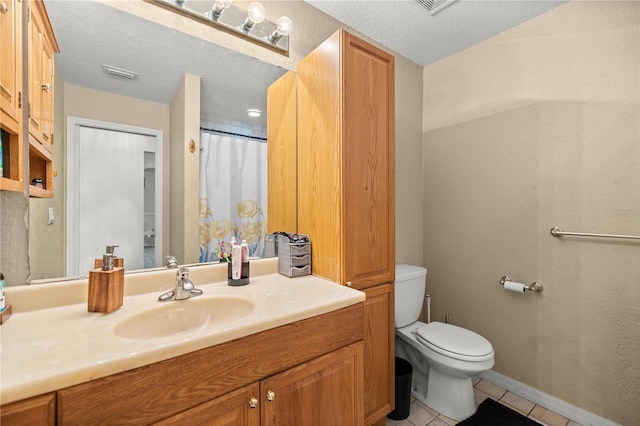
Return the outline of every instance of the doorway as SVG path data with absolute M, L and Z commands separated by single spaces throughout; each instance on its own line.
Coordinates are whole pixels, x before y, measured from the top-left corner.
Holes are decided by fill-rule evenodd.
M 162 132 L 158 130 L 135 127 L 68 116 L 67 123 L 68 142 L 67 147 L 67 275 L 73 276 L 86 275 L 94 266 L 94 259 L 101 257 L 108 245 L 118 246 L 115 252 L 118 257 L 123 257 L 126 270 L 134 270 L 162 265 Z

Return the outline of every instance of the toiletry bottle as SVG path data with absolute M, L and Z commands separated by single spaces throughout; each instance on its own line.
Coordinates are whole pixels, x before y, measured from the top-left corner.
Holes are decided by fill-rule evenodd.
M 248 244 L 246 240 L 242 240 L 241 245 L 242 262 L 244 263 L 249 261 L 249 249 Z
M 0 312 L 4 311 L 5 307 L 5 303 L 4 286 L 5 288 L 4 280 L 4 276 L 0 271 Z
M 232 279 L 237 280 L 241 278 L 242 257 L 241 248 L 237 243 L 232 249 Z

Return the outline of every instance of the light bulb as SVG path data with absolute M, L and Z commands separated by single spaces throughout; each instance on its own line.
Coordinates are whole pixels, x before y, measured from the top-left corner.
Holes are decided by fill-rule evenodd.
M 248 8 L 248 15 L 253 24 L 257 24 L 263 22 L 265 18 L 265 14 L 266 12 L 264 7 L 261 3 L 257 2 L 252 2 Z
M 289 17 L 285 16 L 281 16 L 277 21 L 277 30 L 280 35 L 284 36 L 288 36 L 291 32 L 293 24 L 292 21 Z
M 215 0 L 211 9 L 211 18 L 216 21 L 217 21 L 223 11 L 231 5 L 233 0 Z
M 286 16 L 281 16 L 277 21 L 276 27 L 273 31 L 268 38 L 269 42 L 275 45 L 283 36 L 288 36 L 291 32 L 293 24 L 291 19 Z

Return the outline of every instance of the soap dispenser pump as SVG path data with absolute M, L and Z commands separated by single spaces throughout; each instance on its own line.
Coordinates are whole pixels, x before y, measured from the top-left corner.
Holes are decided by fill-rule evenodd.
M 94 262 L 94 268 L 96 269 L 101 268 L 109 256 L 112 267 L 119 267 L 124 268 L 124 259 L 115 255 L 114 250 L 119 246 L 113 246 L 106 246 L 105 254 L 100 258 L 96 258 Z
M 124 291 L 124 268 L 120 266 L 114 266 L 116 257 L 114 251 L 117 246 L 107 246 L 99 267 L 89 272 L 88 293 L 88 311 L 106 313 L 112 312 L 122 306 Z

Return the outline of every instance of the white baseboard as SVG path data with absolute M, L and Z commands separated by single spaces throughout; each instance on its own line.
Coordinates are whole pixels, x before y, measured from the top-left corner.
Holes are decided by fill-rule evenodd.
M 492 370 L 488 370 L 479 376 L 481 378 L 517 395 L 542 406 L 582 425 L 587 426 L 620 426 L 619 424 L 596 415 L 578 407 L 572 405 L 560 399 L 547 394 Z

